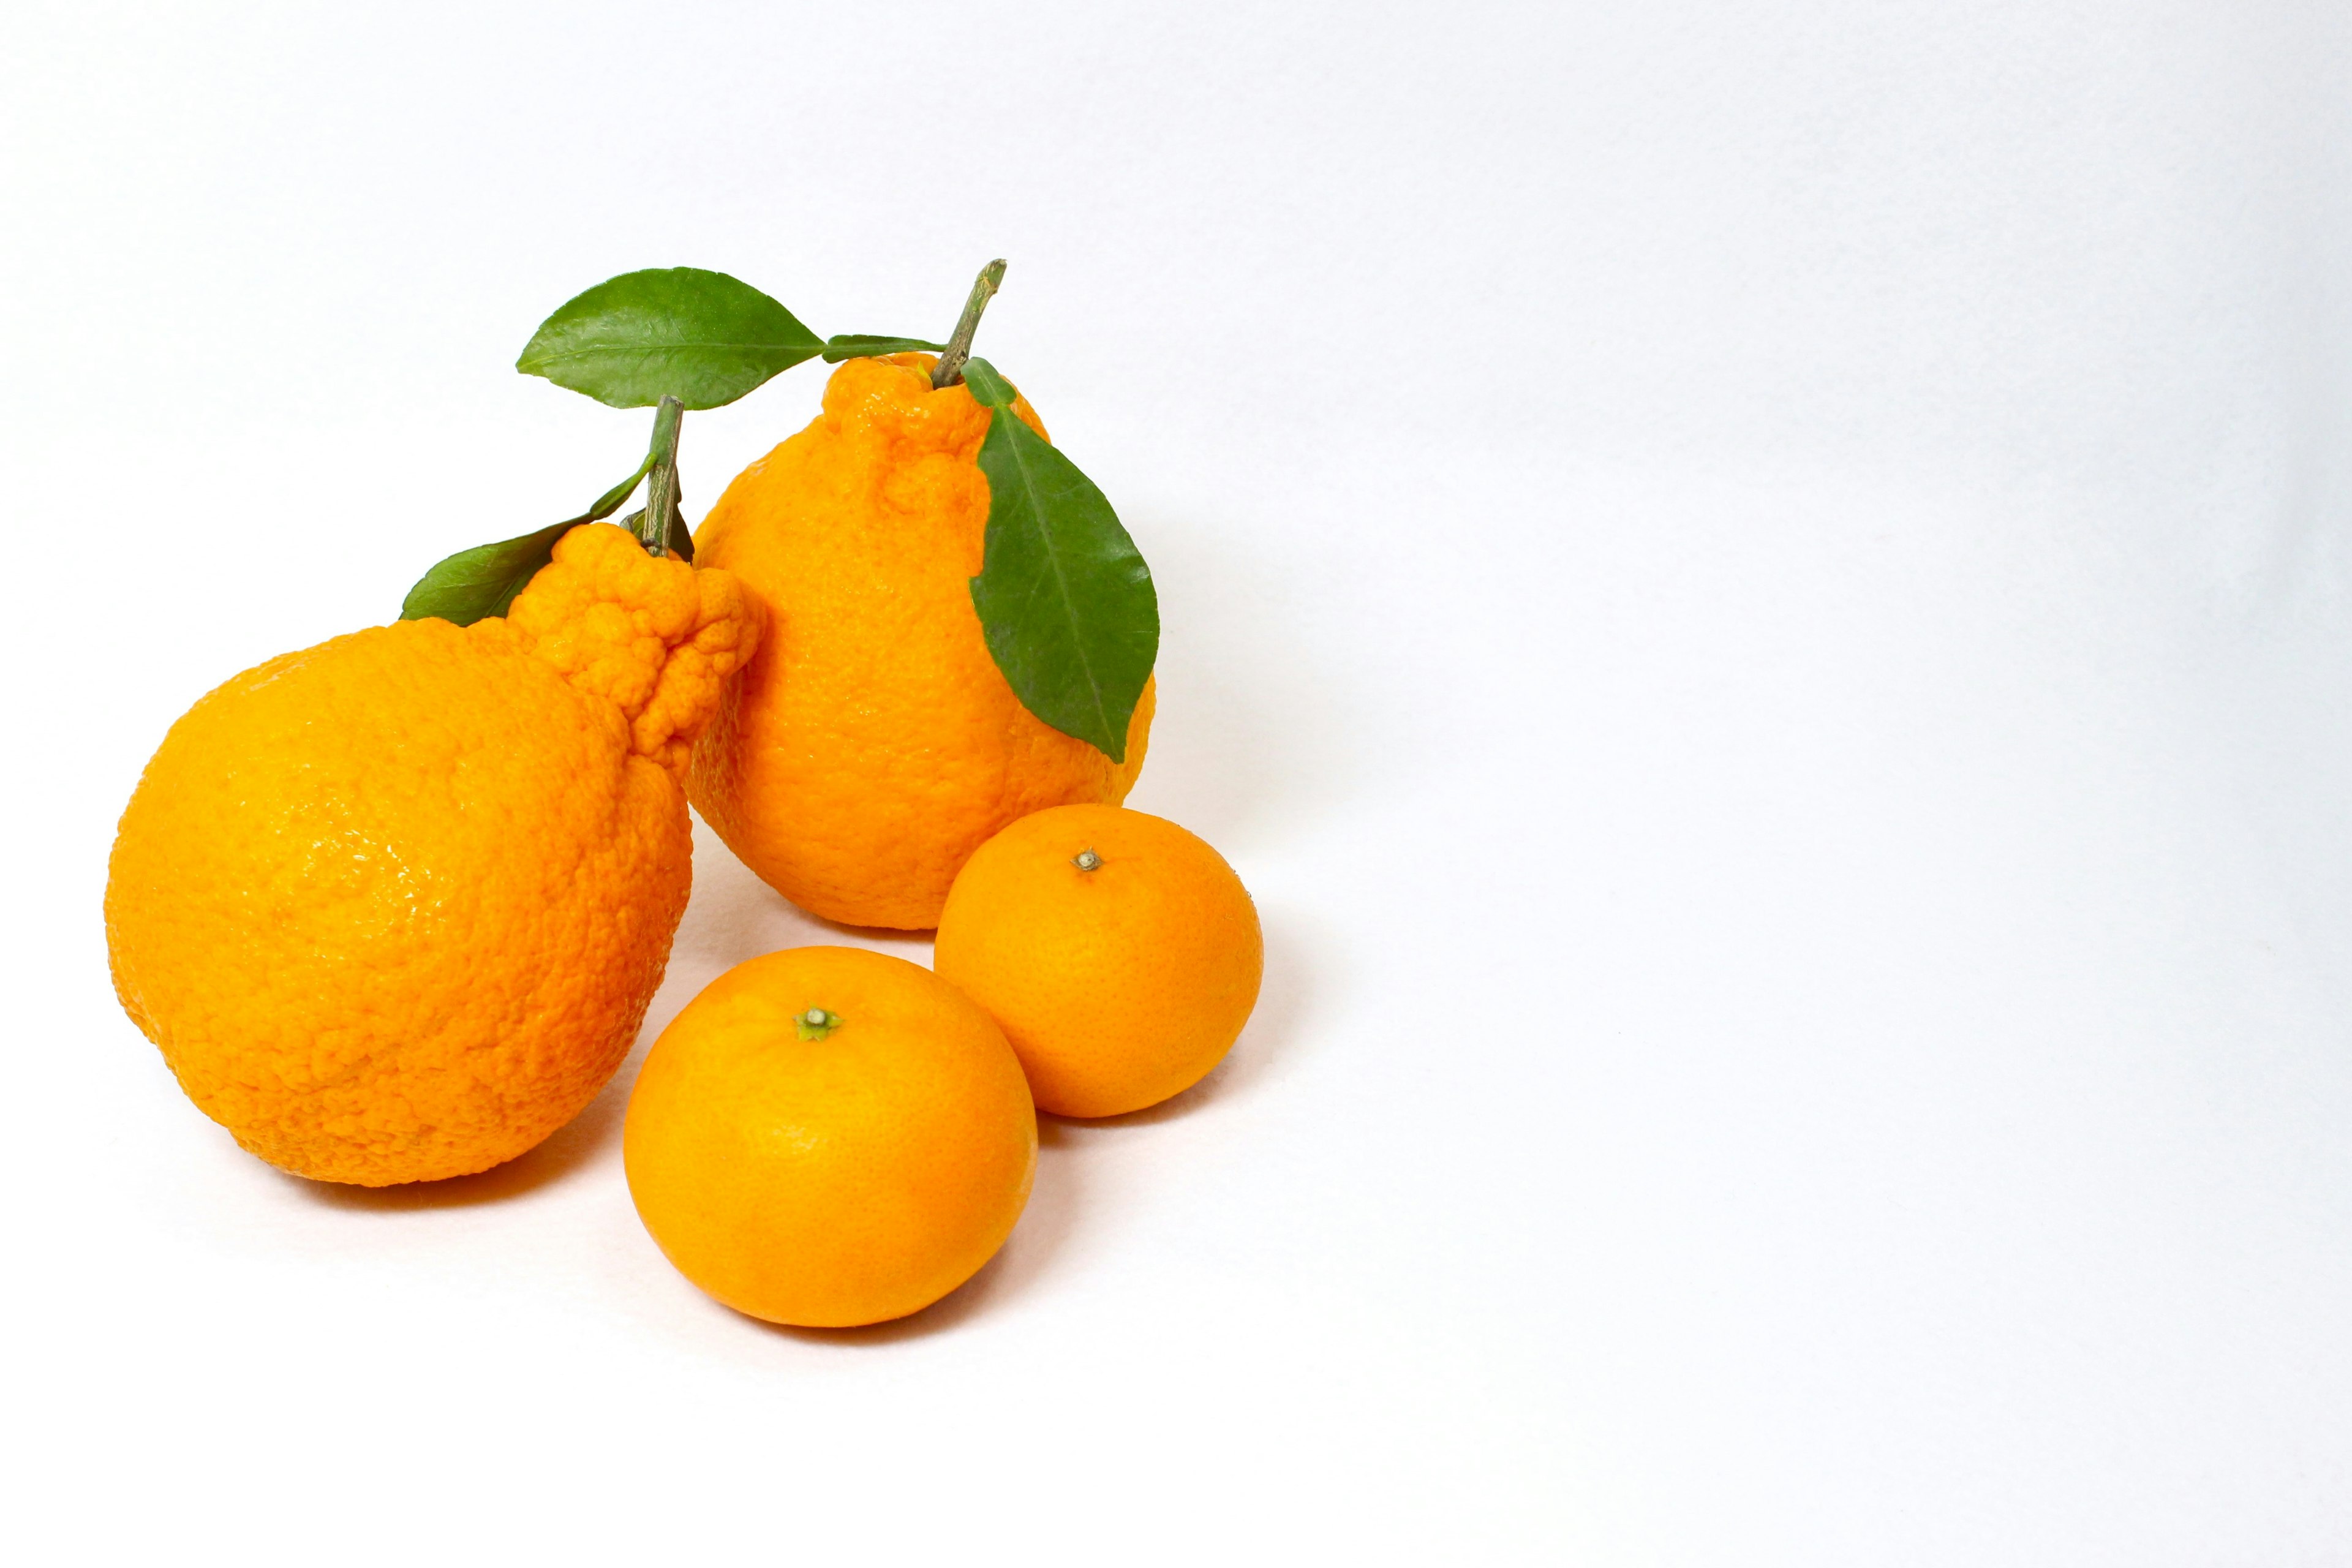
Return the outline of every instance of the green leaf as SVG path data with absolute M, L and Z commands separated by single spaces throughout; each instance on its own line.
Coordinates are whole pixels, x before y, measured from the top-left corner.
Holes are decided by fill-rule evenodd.
M 633 494 L 638 485 L 655 467 L 658 459 L 657 453 L 649 452 L 635 472 L 626 479 L 608 491 L 594 503 L 590 510 L 573 521 L 582 522 L 600 521 L 609 516 Z
M 651 452 L 635 473 L 601 497 L 586 513 L 526 535 L 456 552 L 435 565 L 412 587 L 402 606 L 400 619 L 444 618 L 462 626 L 505 612 L 535 574 L 551 561 L 556 543 L 572 528 L 607 518 L 626 500 L 656 463 Z
M 926 340 L 863 334 L 836 334 L 826 341 L 822 352 L 824 363 L 836 363 L 851 358 L 877 356 L 908 352 L 944 352 L 945 345 Z
M 1071 461 L 1027 426 L 1011 408 L 1015 390 L 985 361 L 972 360 L 963 372 L 975 397 L 995 411 L 977 459 L 992 489 L 982 574 L 971 580 L 971 591 L 992 658 L 1025 707 L 1043 722 L 1097 746 L 1116 763 L 1123 763 L 1129 720 L 1156 659 L 1160 626 L 1155 591 L 1148 567 L 1104 495 Z
M 975 401 L 992 409 L 1009 409 L 1018 396 L 1017 390 L 996 371 L 991 363 L 983 359 L 973 359 L 967 362 L 962 372 L 964 381 Z
M 504 613 L 537 572 L 550 563 L 558 540 L 583 521 L 575 518 L 523 536 L 460 552 L 439 562 L 414 586 L 403 603 L 400 619 L 410 620 L 437 617 L 463 626 Z
M 690 267 L 630 272 L 593 287 L 567 302 L 542 323 L 517 362 L 517 368 L 617 407 L 650 406 L 668 394 L 690 409 L 712 408 L 735 401 L 782 371 L 820 353 L 826 345 L 783 306 L 756 289 L 725 274 Z

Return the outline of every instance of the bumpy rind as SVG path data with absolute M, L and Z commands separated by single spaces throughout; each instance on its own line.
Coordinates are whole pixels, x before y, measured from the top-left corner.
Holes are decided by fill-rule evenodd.
M 540 572 L 510 607 L 506 622 L 529 652 L 555 668 L 575 689 L 607 698 L 629 719 L 633 749 L 683 780 L 694 742 L 716 712 L 725 679 L 751 658 L 761 642 L 761 609 L 732 575 L 649 555 L 627 530 L 598 523 L 572 530 L 559 541 L 551 564 Z
M 705 819 L 749 867 L 789 899 L 821 916 L 851 923 L 911 929 L 934 926 L 956 871 L 973 849 L 1010 821 L 1051 805 L 1122 801 L 1144 763 L 1155 692 L 1149 685 L 1134 713 L 1123 765 L 1029 714 L 994 664 L 971 599 L 970 579 L 982 569 L 990 491 L 975 459 L 992 416 L 962 386 L 931 388 L 929 354 L 846 361 L 829 381 L 820 417 L 737 477 L 697 532 L 698 562 L 730 571 L 768 611 L 767 641 L 727 689 L 688 773 L 688 795 Z M 1013 411 L 1037 427 L 1025 401 Z
M 690 826 L 676 774 L 725 674 L 758 642 L 759 613 L 722 579 L 705 584 L 683 563 L 649 559 L 622 530 L 575 530 L 505 620 L 396 622 L 273 659 L 206 695 L 171 729 L 126 808 L 110 861 L 105 905 L 110 964 L 121 1001 L 197 1105 L 260 1158 L 304 1176 L 373 1186 L 484 1171 L 532 1147 L 587 1106 L 625 1058 L 660 978 L 690 884 Z

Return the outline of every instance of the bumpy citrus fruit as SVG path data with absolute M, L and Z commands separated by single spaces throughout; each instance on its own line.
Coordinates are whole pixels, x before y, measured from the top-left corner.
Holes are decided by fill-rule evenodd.
M 203 698 L 169 731 L 125 809 L 112 853 L 104 911 L 117 994 L 197 1105 L 264 1160 L 306 1176 L 373 1186 L 478 1172 L 526 1151 L 584 1108 L 625 1058 L 660 977 L 690 883 L 689 819 L 677 773 L 726 676 L 757 643 L 758 612 L 726 576 L 650 557 L 622 529 L 587 526 L 568 534 L 504 620 L 402 622 L 342 637 L 250 669 Z
M 624 1134 L 626 1173 L 639 1214 L 664 1254 L 697 1286 L 735 1310 L 772 1321 L 810 1327 L 852 1327 L 919 1311 L 970 1279 L 1005 1241 L 1026 1202 L 1035 1168 L 1035 1118 L 1020 1067 L 997 1026 L 966 997 L 916 963 L 863 950 L 811 946 L 755 958 L 724 973 L 686 1007 L 656 1041 L 633 1090 Z
M 1069 805 L 1024 816 L 980 847 L 957 877 L 938 928 L 936 972 L 969 994 L 1002 1026 L 1025 1069 L 1037 1106 L 1061 1115 L 1099 1118 L 1139 1110 L 1181 1093 L 1213 1068 L 1238 1037 L 1257 997 L 1264 965 L 1261 930 L 1251 898 L 1225 861 L 1203 840 L 1163 818 L 1111 805 Z
M 926 354 L 845 362 L 829 381 L 820 417 L 739 475 L 696 532 L 698 562 L 734 572 L 770 611 L 771 634 L 697 748 L 688 793 L 707 821 L 751 868 L 792 900 L 826 919 L 917 930 L 935 925 L 950 883 L 970 852 L 1007 822 L 1046 805 L 1123 800 L 1143 763 L 1154 695 L 1149 686 L 1133 716 L 1124 764 L 1030 715 L 993 663 L 974 608 L 968 581 L 981 570 L 991 492 L 975 458 L 992 416 L 962 385 L 933 390 Z M 1043 432 L 1024 401 L 1014 411 Z

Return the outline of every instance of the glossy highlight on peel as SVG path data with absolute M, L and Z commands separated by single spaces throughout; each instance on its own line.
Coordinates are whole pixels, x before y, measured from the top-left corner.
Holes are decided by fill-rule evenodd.
M 767 954 L 730 969 L 690 1002 L 656 1042 L 632 1091 L 623 1142 L 627 1180 L 641 1219 L 666 1256 L 694 1284 L 729 1307 L 769 1321 L 804 1327 L 856 1327 L 918 1312 L 967 1281 L 1003 1246 L 1025 1205 L 1036 1169 L 1036 1121 L 1022 1068 L 996 1025 L 965 995 L 918 964 L 858 948 L 807 947 Z
M 1263 973 L 1263 939 L 1254 902 L 1223 858 L 1198 837 L 1164 818 L 1108 805 L 1070 805 L 1025 816 L 980 847 L 956 879 L 939 927 L 934 962 L 938 973 L 968 994 L 1003 1027 L 1022 1062 L 1040 1109 L 1072 1117 L 1106 1117 L 1148 1108 L 1188 1089 L 1221 1062 L 1240 1034 L 1256 1001 Z

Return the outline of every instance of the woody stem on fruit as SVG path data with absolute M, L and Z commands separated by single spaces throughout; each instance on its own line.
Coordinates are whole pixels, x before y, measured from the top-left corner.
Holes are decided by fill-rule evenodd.
M 977 278 L 955 329 L 931 374 L 934 390 L 960 384 L 980 320 L 993 294 L 997 291 L 1006 268 L 1005 259 L 997 258 L 982 269 Z
M 647 552 L 659 557 L 667 552 L 669 519 L 677 505 L 677 448 L 682 425 L 683 405 L 677 397 L 665 395 L 658 404 L 651 445 L 652 465 L 647 481 L 646 502 L 643 511 L 635 514 L 635 531 Z

